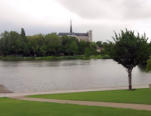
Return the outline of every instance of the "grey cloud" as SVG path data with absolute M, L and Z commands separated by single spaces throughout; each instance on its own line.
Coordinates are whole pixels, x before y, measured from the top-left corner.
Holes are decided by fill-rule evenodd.
M 113 3 L 113 0 L 110 0 L 110 3 L 109 0 L 56 0 L 58 1 L 64 5 L 65 7 L 73 12 L 74 12 L 82 17 L 87 18 L 96 18 L 100 17 L 102 18 L 106 17 L 110 17 L 110 12 L 112 11 L 108 10 L 112 8 L 110 7 L 115 7 L 110 5 Z
M 132 19 L 143 18 L 147 18 L 151 17 L 151 1 L 149 0 L 56 0 L 59 2 L 65 6 L 63 7 L 65 7 L 71 11 L 77 14 L 83 18 L 87 18 L 92 19 L 101 18 L 106 19 L 104 18 L 119 19 Z
M 93 40 L 95 41 L 100 40 L 104 41 L 108 40 L 112 40 L 113 32 L 114 31 L 119 31 L 117 30 L 128 28 L 138 30 L 138 32 L 149 32 L 146 34 L 151 36 L 151 35 L 149 31 L 151 28 L 150 22 L 151 12 L 150 14 L 151 8 L 151 0 L 55 0 L 71 12 L 81 16 L 83 22 L 86 21 L 83 25 L 81 21 L 79 25 L 75 23 L 73 18 L 73 28 L 74 32 L 85 32 L 92 28 L 93 32 Z M 26 14 L 23 14 L 18 11 L 16 11 L 7 4 L 7 1 L 5 5 L 5 2 L 3 2 L 7 0 L 0 0 L 0 26 L 0 33 L 5 31 L 3 30 L 14 30 L 20 32 L 20 27 L 24 27 L 28 35 L 39 33 L 61 32 L 68 32 L 69 30 L 69 25 L 64 24 L 60 25 L 54 24 L 46 24 L 43 22 L 39 23 L 35 18 L 29 18 L 33 15 Z M 141 20 L 136 20 L 136 19 L 140 19 Z M 99 20 L 102 19 L 104 20 Z
M 124 18 L 128 18 L 126 19 L 130 18 L 134 19 L 143 18 L 150 18 L 151 16 L 151 11 L 150 13 L 151 9 L 151 1 L 149 0 L 134 0 L 128 1 L 130 0 L 124 0 L 123 3 Z
M 5 2 L 4 0 L 0 0 L 0 23 L 2 24 L 17 23 L 26 23 L 30 22 L 31 18 L 30 20 L 30 17 L 27 17 L 23 14 L 17 11 L 10 6 L 7 2 L 8 1 Z

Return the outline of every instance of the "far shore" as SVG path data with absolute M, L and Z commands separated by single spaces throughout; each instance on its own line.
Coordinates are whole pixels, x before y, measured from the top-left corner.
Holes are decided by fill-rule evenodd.
M 92 55 L 90 56 L 80 55 L 78 56 L 50 56 L 36 57 L 31 57 L 17 56 L 0 56 L 0 60 L 7 61 L 35 61 L 35 60 L 37 61 L 40 60 L 38 61 L 43 60 L 49 61 L 58 60 L 74 60 L 79 59 L 83 60 L 96 59 L 111 59 L 110 56 L 106 55 Z

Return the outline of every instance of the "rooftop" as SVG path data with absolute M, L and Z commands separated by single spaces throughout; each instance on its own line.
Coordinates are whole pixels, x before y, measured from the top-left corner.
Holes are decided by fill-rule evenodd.
M 57 35 L 62 36 L 66 36 L 64 35 L 71 36 L 88 36 L 88 33 L 64 33 L 62 32 Z

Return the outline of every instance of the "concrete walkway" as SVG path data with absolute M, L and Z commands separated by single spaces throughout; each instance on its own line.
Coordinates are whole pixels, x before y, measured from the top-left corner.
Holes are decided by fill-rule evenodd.
M 65 104 L 75 104 L 80 105 L 95 106 L 102 106 L 106 107 L 121 108 L 131 109 L 138 110 L 142 110 L 151 111 L 151 105 L 138 104 L 134 104 L 120 103 L 104 102 L 100 102 L 86 101 L 82 101 L 66 100 L 61 100 L 51 99 L 35 98 L 31 98 L 23 96 L 18 97 L 20 96 L 16 97 L 11 97 L 11 98 L 19 100 L 35 101 L 44 102 L 58 103 Z

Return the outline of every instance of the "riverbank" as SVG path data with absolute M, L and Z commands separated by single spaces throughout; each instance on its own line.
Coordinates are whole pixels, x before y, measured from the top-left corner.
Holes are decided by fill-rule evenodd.
M 19 92 L 15 93 L 17 92 L 9 93 L 0 93 L 0 98 L 3 97 L 9 97 L 24 96 L 38 95 L 49 94 L 59 94 L 70 93 L 85 92 L 91 92 L 95 91 L 93 92 L 99 91 L 103 91 L 118 90 L 126 90 L 129 88 L 127 86 L 123 87 L 125 86 L 121 87 L 116 87 L 104 88 L 92 89 L 88 89 L 74 90 L 59 90 L 55 91 L 57 90 L 52 91 L 42 92 L 27 92 L 17 93 Z M 139 89 L 148 88 L 148 85 L 144 86 L 146 85 L 142 86 L 132 86 L 136 89 Z
M 106 55 L 92 55 L 90 56 L 81 55 L 77 56 L 51 56 L 37 57 L 30 57 L 16 56 L 0 56 L 0 60 L 7 61 L 25 61 L 40 60 L 44 60 L 48 61 L 55 60 L 74 60 L 79 59 L 83 60 L 96 59 L 110 59 L 110 56 Z
M 4 85 L 0 85 L 0 94 L 3 93 L 12 93 L 12 91 L 8 90 Z

